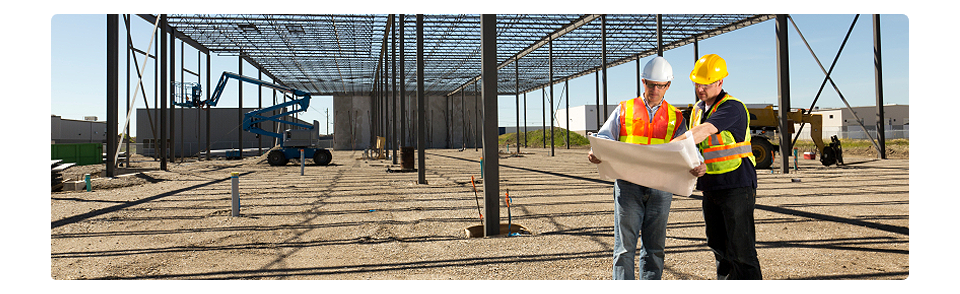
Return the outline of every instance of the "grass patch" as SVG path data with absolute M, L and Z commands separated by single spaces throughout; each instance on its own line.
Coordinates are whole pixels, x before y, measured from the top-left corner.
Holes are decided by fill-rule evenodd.
M 519 142 L 523 142 L 525 136 L 527 145 L 527 146 L 541 148 L 550 146 L 550 131 L 536 130 L 535 131 L 523 132 L 519 133 Z M 570 132 L 570 147 L 584 147 L 589 146 L 589 140 L 585 137 L 575 132 Z M 565 146 L 567 130 L 555 126 L 553 134 L 553 140 L 554 146 Z M 503 146 L 508 144 L 515 146 L 518 140 L 518 134 L 514 132 L 515 133 L 509 133 L 499 136 L 499 145 Z M 546 134 L 546 141 L 543 139 Z

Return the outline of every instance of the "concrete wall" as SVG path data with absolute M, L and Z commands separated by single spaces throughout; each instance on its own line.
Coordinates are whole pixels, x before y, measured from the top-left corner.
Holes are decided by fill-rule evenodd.
M 105 143 L 107 138 L 106 135 L 106 122 L 63 119 L 59 116 L 52 115 L 51 118 L 51 142 L 62 144 L 75 143 Z
M 359 150 L 371 148 L 376 139 L 372 136 L 371 121 L 371 111 L 372 99 L 368 96 L 333 96 L 334 120 L 334 150 Z
M 467 146 L 472 147 L 479 137 L 472 134 L 476 124 L 476 96 L 461 97 L 457 95 L 452 97 L 434 95 L 425 97 L 425 137 L 427 148 L 443 148 L 462 147 L 465 127 L 467 135 Z M 334 96 L 334 133 L 335 137 L 334 148 L 338 150 L 360 150 L 373 148 L 376 136 L 387 137 L 387 131 L 382 131 L 377 134 L 373 134 L 373 117 L 370 112 L 377 112 L 372 107 L 372 98 L 368 96 Z M 402 125 L 405 130 L 405 138 L 399 138 L 401 123 L 392 123 L 399 145 L 415 147 L 417 143 L 417 114 L 416 93 L 410 93 L 404 100 L 405 121 Z M 396 108 L 397 121 L 399 121 L 400 109 Z M 394 112 L 392 104 L 389 109 L 391 117 Z

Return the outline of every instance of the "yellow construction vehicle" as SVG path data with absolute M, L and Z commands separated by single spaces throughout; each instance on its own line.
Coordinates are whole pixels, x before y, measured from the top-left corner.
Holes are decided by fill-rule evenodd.
M 780 151 L 778 146 L 770 142 L 775 138 L 770 132 L 778 132 L 779 124 L 779 118 L 776 110 L 770 105 L 759 107 L 748 105 L 750 116 L 751 141 L 757 169 L 769 169 L 773 162 L 775 153 Z M 810 136 L 817 148 L 821 163 L 826 166 L 837 163 L 842 164 L 842 151 L 839 140 L 833 135 L 831 144 L 825 144 L 822 138 L 822 115 L 806 113 L 799 109 L 788 114 L 788 132 L 780 132 L 780 135 L 789 135 L 795 132 L 793 123 L 804 123 L 809 124 Z M 679 108 L 689 120 L 689 111 L 694 106 L 689 104 L 687 108 Z

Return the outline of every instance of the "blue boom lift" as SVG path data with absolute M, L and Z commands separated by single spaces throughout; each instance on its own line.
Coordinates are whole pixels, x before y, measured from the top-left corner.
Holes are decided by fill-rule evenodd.
M 230 78 L 283 92 L 292 95 L 292 100 L 266 108 L 245 113 L 242 125 L 243 130 L 249 132 L 281 139 L 280 148 L 269 152 L 267 160 L 270 165 L 277 166 L 286 165 L 290 158 L 300 158 L 301 149 L 305 158 L 312 158 L 316 165 L 328 165 L 332 159 L 332 155 L 329 150 L 319 147 L 319 130 L 315 127 L 319 124 L 316 120 L 312 125 L 282 120 L 280 118 L 308 110 L 311 94 L 300 90 L 229 72 L 224 72 L 209 100 L 201 101 L 199 84 L 184 84 L 180 87 L 175 87 L 184 95 L 175 95 L 175 105 L 190 108 L 215 107 L 219 100 L 227 83 Z M 262 121 L 271 121 L 300 127 L 304 129 L 286 129 L 282 134 L 265 130 L 259 127 Z M 276 110 L 284 109 L 287 107 L 293 107 L 292 111 L 271 115 Z

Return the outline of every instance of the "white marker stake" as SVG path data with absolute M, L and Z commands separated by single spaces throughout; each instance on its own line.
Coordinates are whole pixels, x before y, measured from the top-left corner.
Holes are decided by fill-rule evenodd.
M 239 216 L 240 203 L 239 198 L 239 172 L 231 172 L 232 188 L 232 216 L 236 217 Z

